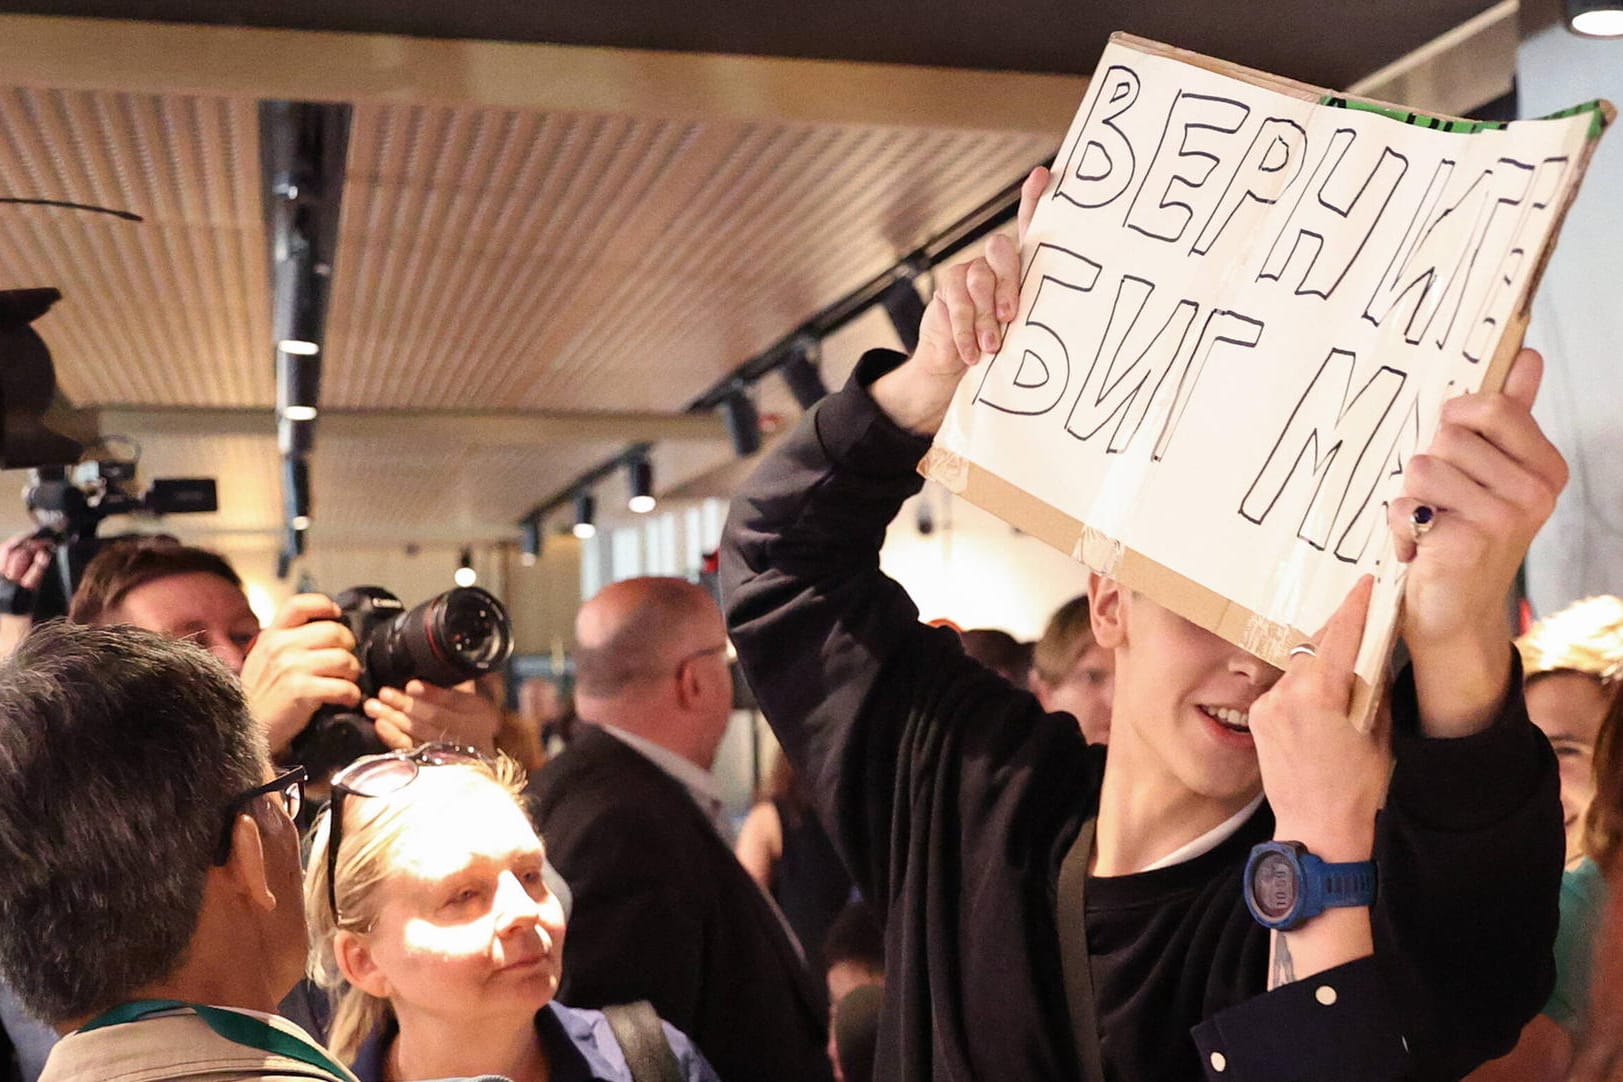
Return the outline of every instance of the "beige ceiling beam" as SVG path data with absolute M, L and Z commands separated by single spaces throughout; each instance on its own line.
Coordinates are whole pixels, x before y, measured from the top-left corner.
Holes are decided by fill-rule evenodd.
M 311 549 L 329 551 L 337 547 L 397 547 L 408 544 L 427 545 L 452 545 L 517 543 L 518 531 L 515 522 L 472 523 L 467 525 L 420 523 L 381 523 L 376 526 L 346 527 L 325 527 L 318 518 L 310 532 Z M 279 548 L 285 539 L 287 526 L 281 523 L 258 526 L 208 526 L 174 517 L 162 521 L 182 533 L 186 542 L 227 550 Z
M 472 445 L 517 447 L 547 445 L 565 441 L 635 442 L 674 441 L 725 441 L 728 437 L 723 420 L 716 414 L 672 414 L 648 412 L 586 412 L 540 411 L 502 412 L 425 410 L 366 411 L 322 408 L 317 419 L 320 438 L 382 439 L 460 442 Z M 61 431 L 150 436 L 196 437 L 227 436 L 276 437 L 277 425 L 273 411 L 264 408 L 112 407 L 80 409 L 56 422 Z
M 1504 0 L 1346 88 L 1350 94 L 1401 104 L 1420 111 L 1461 116 L 1508 93 L 1513 85 L 1519 39 L 1518 0 Z
M 991 72 L 885 64 L 666 52 L 582 46 L 411 38 L 396 36 L 15 15 L 0 15 L 0 81 L 11 85 L 160 93 L 194 92 L 259 98 L 364 102 L 433 102 L 542 111 L 582 111 L 682 118 L 791 121 L 1042 132 L 1062 136 L 1087 84 L 1081 76 Z

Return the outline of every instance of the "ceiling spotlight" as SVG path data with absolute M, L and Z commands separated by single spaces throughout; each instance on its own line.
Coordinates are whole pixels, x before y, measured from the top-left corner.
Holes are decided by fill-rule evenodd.
M 314 356 L 320 352 L 320 345 L 313 341 L 294 338 L 286 338 L 278 341 L 277 348 L 283 353 L 300 356 Z
M 802 410 L 810 409 L 812 405 L 827 395 L 828 391 L 818 369 L 820 358 L 820 342 L 808 334 L 797 339 L 780 367 L 780 371 L 790 391 Z
M 759 416 L 746 385 L 740 381 L 720 403 L 724 421 L 736 454 L 740 457 L 747 457 L 759 451 L 761 446 L 761 437 Z
M 459 565 L 453 576 L 455 584 L 460 587 L 473 587 L 477 581 L 477 574 L 472 564 L 472 553 L 470 548 L 464 547 L 461 552 Z
M 299 515 L 293 517 L 290 521 L 291 528 L 296 531 L 303 531 L 308 530 L 311 524 L 311 518 L 307 515 Z
M 283 410 L 283 416 L 290 421 L 297 422 L 307 422 L 315 420 L 318 414 L 317 407 L 308 405 L 292 405 Z
M 1589 37 L 1623 37 L 1623 0 L 1566 0 L 1567 20 L 1569 28 L 1575 33 Z
M 630 496 L 627 507 L 632 513 L 645 514 L 654 510 L 657 502 L 652 493 L 653 485 L 653 475 L 651 463 L 646 457 L 641 456 L 630 459 L 627 463 L 628 485 Z
M 531 517 L 520 523 L 520 557 L 522 565 L 528 567 L 535 566 L 541 555 L 543 541 L 540 521 L 538 517 Z
M 594 523 L 595 511 L 595 500 L 589 493 L 581 492 L 575 497 L 575 521 L 572 530 L 575 537 L 582 540 L 588 540 L 595 536 L 596 528 Z

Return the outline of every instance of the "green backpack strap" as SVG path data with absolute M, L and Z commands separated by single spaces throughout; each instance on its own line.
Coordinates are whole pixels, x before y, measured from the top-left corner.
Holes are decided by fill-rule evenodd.
M 1104 1082 L 1097 1017 L 1085 923 L 1085 888 L 1094 840 L 1096 821 L 1090 817 L 1082 825 L 1062 864 L 1058 880 L 1056 921 L 1059 934 L 1062 967 L 1071 1026 L 1081 1077 L 1086 1082 Z
M 603 1007 L 602 1011 L 619 1043 L 634 1082 L 683 1082 L 681 1068 L 669 1044 L 661 1020 L 651 1004 L 645 1000 L 626 1004 Z

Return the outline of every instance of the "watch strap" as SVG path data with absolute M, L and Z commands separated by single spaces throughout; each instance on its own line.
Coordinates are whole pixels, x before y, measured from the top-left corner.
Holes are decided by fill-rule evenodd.
M 1303 916 L 1317 915 L 1327 908 L 1368 906 L 1374 902 L 1376 891 L 1376 872 L 1373 860 L 1338 863 L 1327 862 L 1305 850 L 1299 855 L 1308 885 L 1308 895 L 1318 901 L 1310 913 L 1304 912 Z

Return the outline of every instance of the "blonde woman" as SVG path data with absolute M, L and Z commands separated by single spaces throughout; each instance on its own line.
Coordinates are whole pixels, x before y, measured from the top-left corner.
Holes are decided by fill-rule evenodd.
M 1561 796 L 1567 836 L 1567 866 L 1573 870 L 1584 858 L 1585 817 L 1596 792 L 1594 752 L 1607 710 L 1623 670 L 1623 599 L 1608 594 L 1583 599 L 1537 623 L 1517 643 L 1523 662 L 1525 695 L 1529 716 L 1548 737 L 1560 763 Z
M 315 826 L 304 898 L 312 937 L 311 976 L 334 998 L 329 1047 L 363 1082 L 499 1074 L 518 1082 L 631 1081 L 632 1073 L 615 1028 L 627 1022 L 556 1004 L 566 923 L 563 906 L 549 885 L 545 851 L 519 801 L 524 775 L 514 762 L 450 745 L 429 745 L 410 751 L 362 758 L 333 777 L 333 802 Z M 645 1012 L 634 1036 L 646 1039 L 687 1082 L 716 1082 L 710 1066 L 684 1036 Z
M 1524 693 L 1530 718 L 1545 733 L 1557 757 L 1566 834 L 1566 863 L 1560 895 L 1560 921 L 1555 947 L 1557 986 L 1540 1013 L 1525 1028 L 1514 1052 L 1484 1066 L 1471 1076 L 1471 1082 L 1552 1082 L 1566 1077 L 1575 1041 L 1588 1026 L 1592 958 L 1623 833 L 1623 744 L 1618 731 L 1623 715 L 1623 598 L 1601 595 L 1581 600 L 1534 625 L 1517 643 L 1524 669 Z

